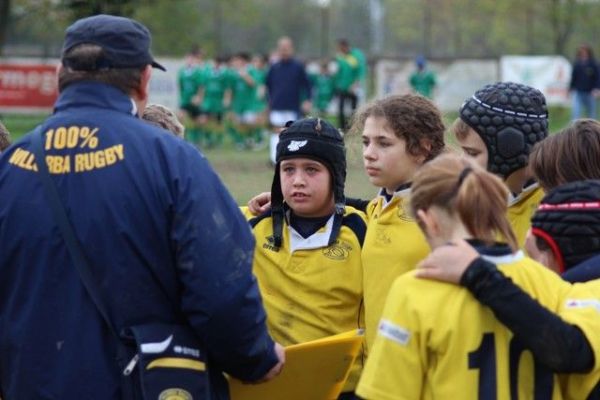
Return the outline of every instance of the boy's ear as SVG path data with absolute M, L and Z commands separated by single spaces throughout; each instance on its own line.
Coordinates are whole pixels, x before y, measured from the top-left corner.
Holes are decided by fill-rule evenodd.
M 436 236 L 439 234 L 440 228 L 436 218 L 431 210 L 427 210 L 419 209 L 417 212 L 417 217 L 421 222 L 421 226 L 425 231 L 426 235 L 431 236 Z
M 421 153 L 419 157 L 418 158 L 419 163 L 424 163 L 429 157 L 432 147 L 432 142 L 430 139 L 426 138 L 422 138 L 420 141 L 420 145 Z

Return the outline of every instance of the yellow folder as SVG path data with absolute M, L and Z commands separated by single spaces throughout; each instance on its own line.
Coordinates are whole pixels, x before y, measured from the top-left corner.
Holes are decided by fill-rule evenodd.
M 290 346 L 285 348 L 286 362 L 281 374 L 270 382 L 256 385 L 244 384 L 230 377 L 231 400 L 334 400 L 338 397 L 349 374 L 351 367 L 361 348 L 363 337 L 362 329 L 348 332 L 305 343 Z

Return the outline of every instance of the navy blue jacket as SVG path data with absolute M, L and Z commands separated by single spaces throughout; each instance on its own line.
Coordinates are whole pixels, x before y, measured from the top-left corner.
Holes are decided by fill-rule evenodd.
M 266 83 L 270 109 L 282 111 L 282 110 L 293 111 L 300 113 L 300 107 L 302 98 L 311 99 L 311 84 L 303 64 L 294 59 L 288 59 L 279 61 L 271 66 L 267 74 Z
M 580 61 L 576 61 L 573 66 L 570 84 L 570 89 L 582 92 L 590 92 L 594 89 L 600 87 L 600 70 L 595 60 L 590 59 L 585 62 Z
M 206 350 L 214 368 L 245 380 L 254 380 L 263 376 L 277 361 L 265 323 L 265 317 L 256 282 L 251 273 L 254 241 L 248 225 L 230 196 L 203 156 L 189 144 L 135 117 L 132 99 L 112 86 L 90 82 L 82 82 L 69 85 L 60 95 L 53 115 L 43 123 L 46 139 L 48 165 L 77 236 L 92 264 L 92 273 L 99 285 L 112 321 L 118 330 L 137 324 L 156 322 L 189 324 Z M 2 399 L 118 399 L 120 371 L 116 364 L 116 341 L 83 286 L 48 207 L 42 185 L 31 159 L 31 134 L 9 148 L 0 158 L 0 382 Z

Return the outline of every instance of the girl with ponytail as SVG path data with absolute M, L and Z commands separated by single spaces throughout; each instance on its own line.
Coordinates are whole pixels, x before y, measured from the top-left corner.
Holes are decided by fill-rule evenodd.
M 444 235 L 451 239 L 453 229 L 460 238 L 468 237 L 477 238 L 486 245 L 492 245 L 498 236 L 502 237 L 512 250 L 516 251 L 518 247 L 515 236 L 506 218 L 508 190 L 499 177 L 490 174 L 466 159 L 453 156 L 443 156 L 434 163 L 424 166 L 415 176 L 410 202 L 411 210 L 428 238 L 430 246 L 437 247 L 437 240 L 443 240 Z M 428 235 L 427 227 L 442 235 L 434 238 Z
M 389 293 L 376 336 L 357 390 L 358 395 L 366 399 L 483 399 L 528 398 L 563 398 L 557 375 L 536 364 L 530 356 L 521 357 L 527 347 L 495 315 L 490 309 L 484 306 L 468 291 L 458 286 L 432 280 L 419 279 L 415 270 L 396 278 Z M 587 347 L 577 368 L 591 368 L 595 359 L 582 331 L 591 335 L 598 329 L 596 311 L 588 307 L 563 307 L 572 300 L 570 286 L 556 275 L 517 250 L 517 243 L 506 217 L 508 191 L 500 179 L 469 161 L 452 155 L 443 155 L 422 166 L 414 176 L 410 201 L 410 208 L 432 249 L 445 246 L 448 242 L 466 239 L 476 250 L 481 259 L 497 264 L 498 268 L 478 276 L 477 281 L 471 283 L 476 289 L 501 271 L 541 304 L 553 312 L 558 312 L 575 325 L 562 324 L 581 335 L 579 343 Z M 549 333 L 541 326 L 538 341 L 547 341 Z M 584 298 L 589 293 L 580 291 Z M 465 281 L 474 279 L 466 275 Z M 495 242 L 500 237 L 504 242 Z

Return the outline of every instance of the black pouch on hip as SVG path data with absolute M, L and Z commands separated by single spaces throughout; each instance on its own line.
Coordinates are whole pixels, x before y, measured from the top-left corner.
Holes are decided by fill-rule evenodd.
M 146 324 L 128 328 L 124 335 L 135 342 L 136 349 L 135 353 L 123 371 L 125 377 L 129 376 L 142 399 L 153 400 L 175 400 L 210 399 L 210 392 L 206 356 L 197 339 L 188 326 L 170 324 Z

